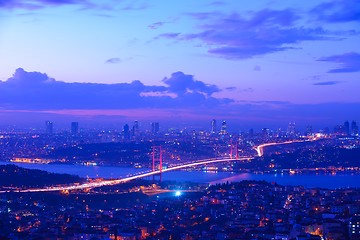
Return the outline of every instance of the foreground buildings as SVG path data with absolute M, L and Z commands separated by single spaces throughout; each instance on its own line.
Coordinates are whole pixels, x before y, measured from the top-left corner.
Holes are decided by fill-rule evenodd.
M 0 239 L 160 239 L 315 239 L 360 239 L 360 189 L 341 189 L 337 190 L 321 189 L 309 189 L 299 186 L 283 186 L 272 183 L 252 181 L 244 181 L 237 183 L 231 183 L 208 186 L 193 184 L 186 184 L 162 183 L 162 190 L 167 189 L 166 193 L 161 193 L 159 186 L 149 183 L 147 187 L 135 185 L 126 191 L 120 191 L 114 187 L 67 194 L 50 193 L 32 194 L 9 193 L 0 195 Z M 148 196 L 143 193 L 147 189 L 158 189 L 159 194 Z M 169 190 L 176 189 L 177 194 Z

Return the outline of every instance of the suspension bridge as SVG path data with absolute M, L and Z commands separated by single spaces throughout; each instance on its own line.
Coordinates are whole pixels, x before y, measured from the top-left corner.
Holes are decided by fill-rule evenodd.
M 152 152 L 152 169 L 146 172 L 137 173 L 133 175 L 122 178 L 116 179 L 107 179 L 84 183 L 75 183 L 70 185 L 62 186 L 54 186 L 39 188 L 23 189 L 11 190 L 11 192 L 20 192 L 24 193 L 37 192 L 69 191 L 76 190 L 89 189 L 101 187 L 106 186 L 110 186 L 119 184 L 134 180 L 157 175 L 160 175 L 160 181 L 162 173 L 202 165 L 225 162 L 236 161 L 250 161 L 254 159 L 254 157 L 240 157 L 238 154 L 237 144 L 230 144 L 230 152 L 229 157 L 219 158 L 213 158 L 194 161 L 187 163 L 183 163 L 165 168 L 162 167 L 163 161 L 163 151 L 161 146 L 154 146 Z M 258 156 L 263 156 L 264 151 L 263 150 L 265 147 L 283 144 L 288 144 L 300 141 L 286 141 L 288 142 L 274 143 L 264 143 L 253 148 L 256 150 Z M 10 190 L 0 191 L 0 193 L 9 192 Z

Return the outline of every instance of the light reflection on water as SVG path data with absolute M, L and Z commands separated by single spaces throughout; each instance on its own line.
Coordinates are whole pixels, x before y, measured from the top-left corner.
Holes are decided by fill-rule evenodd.
M 183 182 L 187 181 L 203 183 L 212 183 L 210 184 L 232 182 L 247 180 L 264 180 L 270 182 L 275 182 L 282 185 L 301 185 L 307 187 L 340 188 L 351 187 L 356 187 L 360 188 L 360 174 L 354 174 L 350 173 L 342 174 L 297 174 L 293 175 L 285 174 L 262 174 L 242 173 L 220 172 L 185 171 L 174 171 L 163 173 L 162 179 L 167 180 Z M 0 162 L 0 164 L 13 164 L 23 168 L 36 169 L 57 173 L 65 173 L 75 175 L 82 177 L 88 177 L 93 178 L 97 177 L 108 178 L 117 178 L 126 177 L 127 175 L 146 171 L 150 169 L 140 168 L 121 167 L 101 166 L 87 166 L 77 165 L 55 164 L 40 164 L 18 163 L 10 163 Z

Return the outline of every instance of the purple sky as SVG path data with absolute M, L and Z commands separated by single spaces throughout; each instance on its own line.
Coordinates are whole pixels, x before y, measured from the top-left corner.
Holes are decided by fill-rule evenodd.
M 152 121 L 174 125 L 188 125 L 209 127 L 211 119 L 226 120 L 236 129 L 246 130 L 251 127 L 285 127 L 289 121 L 294 121 L 300 126 L 332 127 L 347 120 L 360 120 L 360 3 L 356 0 L 330 1 L 272 1 L 268 0 L 246 1 L 179 1 L 51 0 L 0 0 L 0 106 L 1 125 L 16 124 L 42 124 L 46 119 L 66 125 L 70 121 L 80 121 L 84 125 L 94 123 L 122 125 L 138 120 L 146 124 Z

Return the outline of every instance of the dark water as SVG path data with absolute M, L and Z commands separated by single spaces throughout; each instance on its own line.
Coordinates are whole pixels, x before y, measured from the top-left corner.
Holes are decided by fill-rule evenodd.
M 360 189 L 360 174 L 354 174 L 348 173 L 332 175 L 328 174 L 298 174 L 294 175 L 284 174 L 261 174 L 241 173 L 219 172 L 184 171 L 173 171 L 169 172 L 163 173 L 163 180 L 169 180 L 182 182 L 187 181 L 203 183 L 217 183 L 232 182 L 244 180 L 264 180 L 270 182 L 275 182 L 282 185 L 300 185 L 311 188 L 311 187 L 336 188 L 356 187 Z M 129 174 L 137 173 L 149 170 L 143 168 L 139 169 L 126 167 L 87 166 L 58 164 L 40 164 L 14 163 L 0 162 L 0 164 L 14 164 L 20 167 L 32 169 L 37 169 L 57 173 L 66 173 L 80 176 L 81 177 L 88 177 L 92 178 L 96 177 L 111 178 L 120 178 L 125 177 Z

